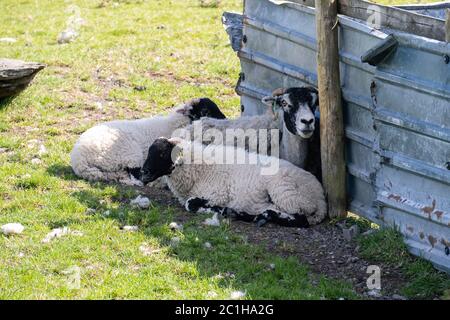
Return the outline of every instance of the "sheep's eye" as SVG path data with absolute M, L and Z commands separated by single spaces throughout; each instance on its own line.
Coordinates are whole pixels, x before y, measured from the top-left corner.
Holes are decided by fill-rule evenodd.
M 281 101 L 281 106 L 283 107 L 287 107 L 288 105 L 288 103 L 284 100 Z

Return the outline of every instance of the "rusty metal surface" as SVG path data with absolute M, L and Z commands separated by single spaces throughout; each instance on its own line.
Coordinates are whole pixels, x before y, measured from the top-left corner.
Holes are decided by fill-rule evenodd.
M 440 269 L 450 271 L 450 257 L 445 253 L 450 243 L 450 66 L 448 62 L 450 54 L 450 45 L 442 42 L 399 32 L 393 32 L 398 44 L 396 50 L 375 66 L 361 62 L 361 56 L 389 36 L 387 32 L 378 31 L 355 19 L 339 16 L 339 23 L 341 72 L 344 108 L 348 178 L 349 210 L 380 224 L 394 226 L 401 231 L 411 252 L 430 260 Z M 275 3 L 269 0 L 245 0 L 243 23 L 243 36 L 238 55 L 241 61 L 242 72 L 236 90 L 240 94 L 245 116 L 259 114 L 265 110 L 260 101 L 262 96 L 270 93 L 274 88 L 304 85 L 317 85 L 316 60 L 315 9 L 298 4 Z

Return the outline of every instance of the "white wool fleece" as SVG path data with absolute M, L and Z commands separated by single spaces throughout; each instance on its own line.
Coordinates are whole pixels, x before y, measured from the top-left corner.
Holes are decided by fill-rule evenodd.
M 177 145 L 182 151 L 171 174 L 165 177 L 166 182 L 173 193 L 183 205 L 190 198 L 200 198 L 208 200 L 208 205 L 232 208 L 237 211 L 254 215 L 263 214 L 267 209 L 289 214 L 304 214 L 311 225 L 321 222 L 327 214 L 327 207 L 322 186 L 312 174 L 299 168 L 288 162 L 277 158 L 249 153 L 242 149 L 238 149 L 231 146 L 215 145 L 205 146 L 197 142 L 192 142 L 180 139 L 171 139 L 176 141 Z M 215 154 L 228 154 L 234 150 L 244 153 L 253 160 L 259 159 L 258 164 L 217 164 Z M 263 175 L 261 170 L 263 165 L 269 163 L 279 163 L 279 169 L 273 175 Z M 192 152 L 196 161 L 192 161 Z
M 85 179 L 92 181 L 116 181 L 128 184 L 139 184 L 139 181 L 132 178 L 126 170 L 128 168 L 141 168 L 147 156 L 149 146 L 159 137 L 164 136 L 170 137 L 173 131 L 189 124 L 190 120 L 188 116 L 178 113 L 175 109 L 172 113 L 166 116 L 157 116 L 150 118 L 135 120 L 122 120 L 107 122 L 93 127 L 82 134 L 76 143 L 71 153 L 71 166 L 76 175 Z

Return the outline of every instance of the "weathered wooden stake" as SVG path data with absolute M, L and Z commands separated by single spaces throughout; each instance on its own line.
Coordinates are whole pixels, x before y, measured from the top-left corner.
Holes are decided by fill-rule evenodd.
M 340 83 L 338 34 L 337 0 L 315 0 L 318 49 L 317 62 L 318 60 L 318 83 L 321 119 L 320 121 L 321 141 L 321 152 L 323 183 L 327 197 L 330 217 L 345 217 L 347 213 L 346 208 L 346 178 L 344 152 L 344 135 L 342 101 Z
M 447 9 L 446 22 L 445 28 L 446 32 L 446 42 L 449 43 L 450 43 L 450 9 Z

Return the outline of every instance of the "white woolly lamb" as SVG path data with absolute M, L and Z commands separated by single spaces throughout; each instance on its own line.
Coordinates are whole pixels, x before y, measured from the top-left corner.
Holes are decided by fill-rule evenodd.
M 157 137 L 164 136 L 170 136 L 174 130 L 186 126 L 194 120 L 209 116 L 219 118 L 226 118 L 214 102 L 206 98 L 192 100 L 176 109 L 169 115 L 135 120 L 122 120 L 107 122 L 93 127 L 82 134 L 76 143 L 71 153 L 71 166 L 76 175 L 91 181 L 116 181 L 127 184 L 140 184 L 139 177 L 141 168 L 147 156 L 148 148 Z
M 149 149 L 149 155 L 143 167 L 142 180 L 146 184 L 164 175 L 170 189 L 188 211 L 199 212 L 211 211 L 220 213 L 224 215 L 232 215 L 239 219 L 250 221 L 256 221 L 260 224 L 270 221 L 286 226 L 305 227 L 319 223 L 326 217 L 327 207 L 322 186 L 312 174 L 286 161 L 274 157 L 259 155 L 232 146 L 214 145 L 205 146 L 198 142 L 193 142 L 177 138 L 158 138 Z M 234 157 L 232 163 L 226 161 L 229 155 L 235 155 L 239 159 L 246 159 L 246 164 L 239 164 Z

